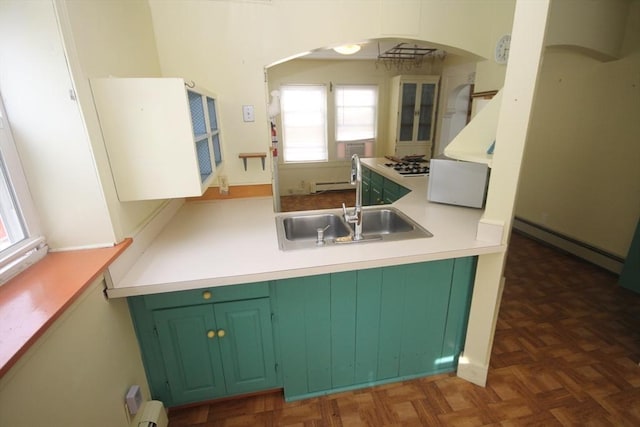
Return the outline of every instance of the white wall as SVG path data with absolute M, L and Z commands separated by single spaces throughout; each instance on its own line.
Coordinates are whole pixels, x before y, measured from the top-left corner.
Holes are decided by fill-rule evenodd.
M 603 62 L 578 52 L 555 48 L 547 49 L 526 150 L 523 163 L 516 216 L 623 258 L 626 256 L 640 212 L 640 153 L 640 119 L 640 43 L 634 52 L 617 61 Z M 635 26 L 635 34 L 640 36 L 640 26 Z
M 112 245 L 116 239 L 106 207 L 100 181 L 96 172 L 89 141 L 78 104 L 70 95 L 74 88 L 67 66 L 64 49 L 60 39 L 54 7 L 51 1 L 25 2 L 8 0 L 0 2 L 0 89 L 33 199 L 41 219 L 42 228 L 52 249 Z
M 44 232 L 53 250 L 112 245 L 131 235 L 162 205 L 163 201 L 119 203 L 117 197 L 88 81 L 90 77 L 119 76 L 160 76 L 160 71 L 148 2 L 117 0 L 111 1 L 49 0 L 45 1 L 4 1 L 0 3 L 0 87 L 33 197 L 42 221 Z M 70 91 L 74 91 L 77 101 L 70 98 Z
M 130 1 L 126 0 L 97 1 L 75 0 L 56 0 L 56 3 L 70 67 L 74 76 L 78 96 L 91 144 L 91 148 L 102 185 L 117 241 L 133 235 L 150 217 L 163 204 L 162 200 L 120 203 L 118 199 L 109 164 L 88 80 L 95 77 L 160 77 L 160 69 L 148 2 L 141 0 Z
M 104 283 L 102 277 L 90 286 L 0 380 L 0 425 L 4 427 L 32 427 L 37 426 L 60 427 L 129 427 L 124 405 L 126 392 L 131 385 L 140 384 L 145 401 L 149 399 L 149 392 L 140 354 L 125 298 L 106 301 L 102 292 Z
M 395 37 L 422 40 L 492 59 L 494 45 L 500 33 L 510 32 L 514 1 L 486 0 L 482 1 L 462 0 L 453 2 L 368 0 L 352 0 L 337 2 L 314 0 L 306 1 L 274 0 L 269 2 L 220 2 L 176 1 L 150 2 L 160 61 L 163 75 L 186 77 L 217 93 L 220 97 L 221 119 L 225 128 L 224 144 L 226 159 L 226 169 L 230 184 L 268 183 L 271 179 L 269 169 L 252 168 L 245 172 L 237 156 L 239 152 L 268 152 L 270 145 L 269 128 L 266 114 L 267 94 L 264 83 L 264 67 L 313 49 L 369 39 Z M 477 78 L 494 89 L 503 84 L 504 68 L 487 61 Z M 241 108 L 244 104 L 256 105 L 256 122 L 242 123 Z

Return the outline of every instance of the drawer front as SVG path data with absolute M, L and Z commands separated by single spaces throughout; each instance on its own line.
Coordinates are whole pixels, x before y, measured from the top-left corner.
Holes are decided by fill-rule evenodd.
M 147 309 L 151 310 L 164 308 L 185 306 L 237 300 L 251 299 L 265 297 L 269 296 L 269 282 L 258 282 L 247 284 L 222 286 L 185 291 L 173 292 L 158 294 L 144 296 L 145 305 Z

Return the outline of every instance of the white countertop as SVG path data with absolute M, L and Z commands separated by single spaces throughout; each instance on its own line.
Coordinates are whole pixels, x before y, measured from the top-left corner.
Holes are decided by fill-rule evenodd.
M 266 197 L 185 203 L 119 281 L 108 288 L 109 297 L 121 297 L 235 284 L 377 267 L 500 252 L 506 249 L 499 241 L 476 241 L 476 230 L 483 210 L 431 203 L 426 200 L 427 177 L 403 177 L 384 165 L 385 159 L 362 159 L 363 164 L 413 191 L 392 204 L 432 233 L 434 237 L 409 240 L 342 245 L 287 251 L 279 250 L 272 198 Z M 346 206 L 353 206 L 354 200 L 345 200 Z

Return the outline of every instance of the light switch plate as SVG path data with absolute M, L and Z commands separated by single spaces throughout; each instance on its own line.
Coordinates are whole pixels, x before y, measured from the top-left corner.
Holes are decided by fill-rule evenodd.
M 254 106 L 252 105 L 243 105 L 242 109 L 243 111 L 243 118 L 244 122 L 253 122 L 254 120 Z

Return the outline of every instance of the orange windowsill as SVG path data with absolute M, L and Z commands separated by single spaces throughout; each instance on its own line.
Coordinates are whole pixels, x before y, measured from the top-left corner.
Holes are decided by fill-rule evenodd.
M 132 243 L 132 239 L 126 239 L 115 247 L 49 253 L 39 262 L 0 287 L 0 377 L 4 376 L 15 363 L 48 328 L 113 261 Z

